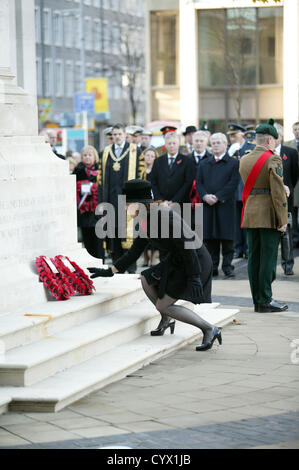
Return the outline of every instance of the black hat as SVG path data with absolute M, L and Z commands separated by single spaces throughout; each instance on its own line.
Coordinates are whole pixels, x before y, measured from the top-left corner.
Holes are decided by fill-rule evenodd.
M 267 134 L 272 136 L 276 139 L 278 139 L 278 133 L 275 127 L 274 126 L 274 119 L 269 119 L 267 124 L 260 124 L 260 125 L 256 127 L 256 133 L 259 134 Z
M 197 130 L 195 126 L 187 126 L 185 132 L 183 132 L 183 134 L 184 136 L 190 133 L 195 133 Z
M 171 126 L 165 126 L 159 130 L 162 132 L 163 136 L 164 135 L 169 132 L 175 132 L 177 129 L 177 127 Z
M 150 182 L 146 180 L 137 179 L 127 181 L 123 186 L 122 191 L 122 195 L 126 195 L 126 202 L 129 203 L 139 202 L 142 203 L 153 203 L 152 191 L 152 187 Z
M 248 142 L 251 142 L 255 140 L 256 136 L 256 132 L 253 130 L 249 130 L 245 132 L 245 137 Z
M 245 132 L 246 129 L 242 126 L 236 123 L 229 123 L 228 125 L 228 129 L 227 134 L 229 135 L 241 132 Z

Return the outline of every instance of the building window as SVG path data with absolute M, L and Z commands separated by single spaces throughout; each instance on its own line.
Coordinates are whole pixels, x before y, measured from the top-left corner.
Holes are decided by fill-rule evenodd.
M 85 17 L 84 22 L 84 27 L 85 45 L 85 49 L 90 50 L 91 50 L 93 45 L 92 40 L 93 35 L 92 34 L 92 25 L 91 18 L 87 17 Z
M 101 35 L 101 24 L 100 20 L 94 20 L 94 29 L 93 42 L 94 40 L 93 49 L 96 51 L 100 51 L 101 49 L 101 44 L 102 40 Z
M 44 66 L 44 91 L 45 97 L 51 97 L 53 94 L 53 77 L 52 60 L 50 59 L 45 59 Z
M 64 17 L 64 43 L 66 47 L 70 47 L 70 49 L 73 45 L 73 25 L 72 16 L 71 16 L 67 14 Z M 78 34 L 77 32 L 76 35 Z
M 110 29 L 106 20 L 104 23 L 103 21 L 103 50 L 105 53 L 109 53 L 110 51 L 111 42 L 110 33 Z
M 56 97 L 60 97 L 63 96 L 64 92 L 64 81 L 63 64 L 61 60 L 57 60 L 55 63 L 55 83 L 56 93 Z
M 269 90 L 266 86 L 277 85 L 275 102 L 268 103 L 267 113 L 276 118 L 280 115 L 280 108 L 282 100 L 282 89 L 283 11 L 282 7 L 264 8 L 249 7 L 251 8 L 241 8 L 198 10 L 198 31 L 199 49 L 198 56 L 200 99 L 199 106 L 201 118 L 210 121 L 214 119 L 222 121 L 225 131 L 225 121 L 235 120 L 239 122 L 260 119 L 264 118 L 264 105 L 267 101 L 269 94 Z
M 51 37 L 52 39 L 51 30 L 51 12 L 50 10 L 45 8 L 43 11 L 43 38 L 44 44 L 49 45 L 51 44 Z
M 114 54 L 118 54 L 120 51 L 120 32 L 119 27 L 116 23 L 115 25 L 114 23 L 112 31 L 113 39 L 113 52 Z
M 153 86 L 177 85 L 179 81 L 178 44 L 179 35 L 178 34 L 178 14 L 174 12 L 169 12 L 152 12 L 150 20 L 151 36 L 151 58 L 152 72 L 151 81 Z
M 43 92 L 42 87 L 42 63 L 40 58 L 38 56 L 36 59 L 36 66 L 37 84 L 37 94 L 38 96 L 42 96 Z
M 41 28 L 40 13 L 40 9 L 37 5 L 35 8 L 35 30 L 36 42 L 39 43 L 41 42 Z
M 63 35 L 62 18 L 61 13 L 57 11 L 55 11 L 53 15 L 53 28 L 54 38 L 54 42 L 56 46 L 61 46 L 63 41 Z
M 77 48 L 81 48 L 81 44 L 80 27 L 80 18 L 77 14 L 74 18 L 74 30 L 76 31 L 75 38 L 75 47 Z
M 66 71 L 65 75 L 66 79 L 65 84 L 66 96 L 70 98 L 73 97 L 74 93 L 74 67 L 73 62 L 69 61 L 66 62 L 66 68 L 65 66 Z

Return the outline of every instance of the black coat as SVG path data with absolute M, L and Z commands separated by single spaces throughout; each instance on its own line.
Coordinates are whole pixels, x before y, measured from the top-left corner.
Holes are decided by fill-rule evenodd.
M 179 203 L 190 202 L 189 195 L 193 180 L 192 170 L 193 171 L 192 163 L 189 156 L 178 154 L 173 164 L 171 169 L 169 169 L 167 153 L 165 154 L 155 160 L 153 166 L 151 174 L 151 180 L 154 197 L 155 200 L 165 200 Z
M 282 159 L 283 167 L 283 176 L 284 184 L 288 186 L 290 190 L 290 195 L 288 199 L 288 211 L 291 212 L 293 208 L 294 188 L 295 187 L 299 177 L 298 156 L 298 152 L 294 149 L 290 147 L 284 146 L 286 145 L 281 145 L 280 155 Z
M 176 212 L 163 207 L 158 208 L 153 206 L 151 216 L 148 213 L 146 231 L 143 232 L 144 237 L 135 238 L 132 247 L 118 260 L 114 264 L 119 272 L 124 272 L 133 262 L 137 260 L 148 244 L 150 242 L 153 249 L 157 249 L 167 252 L 167 256 L 158 264 L 147 269 L 141 273 L 146 279 L 149 284 L 156 284 L 158 287 L 158 297 L 162 299 L 165 293 L 171 297 L 177 299 L 191 300 L 187 292 L 188 281 L 192 276 L 197 275 L 201 278 L 204 294 L 204 298 L 200 301 L 195 303 L 206 302 L 211 303 L 211 283 L 213 266 L 210 255 L 205 246 L 201 244 L 197 236 Z M 168 222 L 169 238 L 162 238 L 166 226 L 161 233 L 161 220 L 164 220 L 164 216 L 169 216 Z M 181 236 L 175 238 L 173 234 L 174 227 L 179 227 Z M 188 240 L 192 240 L 196 243 L 191 246 L 186 247 L 184 243 Z M 158 221 L 156 225 L 152 217 L 155 213 Z M 162 214 L 162 219 L 157 214 Z
M 218 198 L 218 202 L 212 206 L 204 202 L 203 215 L 203 223 L 204 239 L 215 239 L 234 240 L 235 206 L 235 192 L 239 182 L 239 161 L 231 157 L 226 153 L 222 160 L 216 163 L 214 156 L 212 156 L 201 163 L 197 170 L 196 185 L 197 191 L 202 201 L 205 194 L 213 194 Z
M 86 168 L 81 161 L 76 167 L 73 172 L 74 175 L 76 175 L 76 182 L 81 181 L 88 180 L 91 182 L 96 183 L 98 170 L 98 162 L 92 167 L 91 172 L 87 173 Z M 81 213 L 78 209 L 77 214 L 77 223 L 79 227 L 94 227 L 99 219 L 99 217 L 95 215 L 95 212 L 89 212 Z

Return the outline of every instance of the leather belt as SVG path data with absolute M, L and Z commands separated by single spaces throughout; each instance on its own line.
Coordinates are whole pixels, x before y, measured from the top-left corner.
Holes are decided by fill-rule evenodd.
M 250 193 L 250 195 L 259 195 L 268 194 L 269 196 L 270 192 L 270 189 L 252 189 Z

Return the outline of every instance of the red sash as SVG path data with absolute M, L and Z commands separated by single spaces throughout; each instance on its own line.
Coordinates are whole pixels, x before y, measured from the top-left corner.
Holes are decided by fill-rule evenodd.
M 244 185 L 243 191 L 242 194 L 242 199 L 243 205 L 241 217 L 241 227 L 242 227 L 244 212 L 246 203 L 249 196 L 258 176 L 263 166 L 267 160 L 274 153 L 270 150 L 267 151 L 261 155 L 252 168 L 250 173 Z

